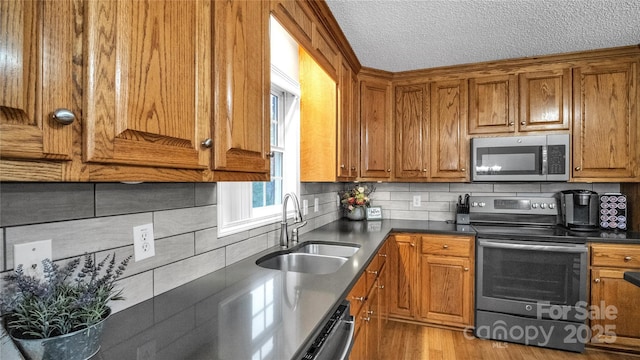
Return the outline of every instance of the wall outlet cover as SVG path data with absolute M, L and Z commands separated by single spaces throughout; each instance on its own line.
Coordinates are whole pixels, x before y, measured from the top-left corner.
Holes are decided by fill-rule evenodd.
M 303 200 L 302 211 L 302 215 L 304 216 L 308 215 L 308 200 L 306 199 Z
M 414 195 L 413 198 L 413 206 L 416 207 L 420 207 L 421 205 L 421 196 L 419 195 Z
M 318 212 L 319 210 L 319 198 L 314 198 L 314 212 Z
M 44 277 L 42 261 L 47 258 L 52 260 L 52 239 L 37 241 L 14 245 L 14 268 L 18 268 L 16 267 L 22 263 L 25 274 L 42 279 Z
M 153 230 L 153 223 L 141 225 L 139 226 L 133 227 L 134 249 L 134 257 L 136 262 L 137 262 L 155 255 L 154 237 Z

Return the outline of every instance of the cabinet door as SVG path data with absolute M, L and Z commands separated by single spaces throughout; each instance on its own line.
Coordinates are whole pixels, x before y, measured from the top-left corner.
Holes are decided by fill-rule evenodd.
M 638 300 L 640 296 L 640 288 L 623 279 L 624 271 L 636 271 L 638 270 L 622 269 L 593 268 L 592 272 L 591 295 L 591 306 L 597 307 L 600 312 L 591 318 L 592 342 L 640 349 L 640 313 L 638 309 Z M 615 317 L 604 312 L 608 308 L 617 310 Z
M 468 165 L 469 161 L 469 144 L 467 136 L 467 80 L 455 80 L 453 81 L 439 81 L 431 84 L 431 124 L 430 128 L 431 156 L 431 178 L 435 181 L 469 181 Z
M 472 306 L 471 276 L 470 261 L 465 258 L 425 255 L 421 255 L 420 264 L 420 276 L 419 287 L 421 292 L 419 297 L 420 317 L 428 322 L 458 326 L 470 325 Z
M 345 59 L 342 59 L 340 68 L 339 89 L 339 106 L 338 131 L 337 175 L 340 180 L 354 180 L 357 176 L 358 153 L 359 147 L 359 123 L 356 114 L 357 79 L 350 66 Z
M 469 134 L 505 133 L 514 131 L 517 120 L 517 77 L 514 75 L 501 75 L 481 78 L 473 78 L 469 80 Z
M 361 119 L 361 169 L 360 174 L 362 178 L 366 178 L 387 179 L 391 177 L 392 126 L 390 115 L 390 84 L 385 81 L 379 81 L 366 79 L 361 82 L 361 105 L 360 109 Z
M 584 180 L 616 181 L 635 180 L 639 176 L 637 168 L 638 136 L 637 114 L 638 108 L 637 77 L 638 65 L 637 61 L 617 62 L 611 62 L 579 67 L 574 70 L 574 113 L 573 136 L 573 178 Z
M 389 314 L 401 317 L 409 318 L 413 318 L 414 312 L 413 301 L 416 273 L 416 238 L 409 235 L 395 235 L 389 239 L 388 256 L 386 265 L 388 268 L 389 310 Z
M 380 315 L 378 285 L 376 281 L 368 296 L 367 303 L 368 312 L 366 325 L 367 329 L 367 359 L 378 359 L 379 357 L 381 337 L 381 323 L 382 318 Z
M 233 1 L 215 1 L 214 35 L 215 39 L 215 100 L 216 108 L 214 126 L 214 152 L 213 167 L 215 180 L 237 180 L 235 172 L 255 173 L 253 180 L 269 180 L 270 122 L 268 101 L 270 90 L 269 16 L 269 1 L 245 1 L 235 0 Z
M 210 152 L 203 149 L 201 143 L 210 136 L 212 109 L 211 82 L 212 63 L 211 10 L 209 1 L 178 2 L 174 1 L 126 1 L 97 0 L 84 2 L 85 29 L 84 56 L 86 75 L 84 82 L 84 161 L 92 162 L 138 165 L 173 168 L 208 169 Z
M 53 1 L 14 0 L 0 2 L 0 106 L 0 157 L 4 159 L 37 159 L 70 160 L 73 152 L 73 125 L 63 125 L 53 120 L 52 115 L 56 109 L 65 108 L 79 116 L 74 101 L 74 90 L 77 86 L 73 71 L 73 60 L 75 41 L 75 25 L 73 1 L 69 0 Z M 5 173 L 1 179 L 6 179 Z M 74 123 L 79 124 L 77 118 Z
M 395 179 L 427 179 L 429 175 L 429 112 L 429 89 L 427 84 L 398 86 L 395 90 L 395 142 L 396 146 L 395 155 Z
M 521 73 L 519 77 L 520 93 L 519 91 L 520 107 L 520 116 L 519 131 L 558 130 L 568 130 L 570 121 L 571 85 L 571 74 L 570 69 L 555 70 Z

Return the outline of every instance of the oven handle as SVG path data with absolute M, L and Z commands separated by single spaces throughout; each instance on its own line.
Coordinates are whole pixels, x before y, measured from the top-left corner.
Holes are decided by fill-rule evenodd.
M 587 253 L 587 246 L 556 245 L 541 245 L 533 244 L 511 243 L 496 242 L 484 240 L 478 240 L 478 245 L 486 247 L 508 249 L 542 251 L 564 252 L 569 253 Z

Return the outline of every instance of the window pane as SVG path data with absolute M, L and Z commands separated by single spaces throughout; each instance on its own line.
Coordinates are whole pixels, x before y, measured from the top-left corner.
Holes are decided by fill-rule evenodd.
M 252 185 L 252 207 L 255 208 L 264 206 L 264 182 L 253 182 Z
M 271 93 L 271 119 L 270 124 L 271 122 L 270 131 L 271 131 L 270 136 L 270 143 L 273 147 L 278 144 L 279 127 L 278 126 L 280 117 L 281 117 L 280 111 L 279 100 L 279 96 L 275 94 Z

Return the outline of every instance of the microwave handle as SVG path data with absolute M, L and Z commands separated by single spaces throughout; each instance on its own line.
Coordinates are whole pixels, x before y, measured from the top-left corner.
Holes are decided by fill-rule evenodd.
M 542 146 L 542 166 L 541 173 L 542 175 L 546 175 L 548 172 L 548 150 L 547 145 L 543 145 L 545 146 Z

